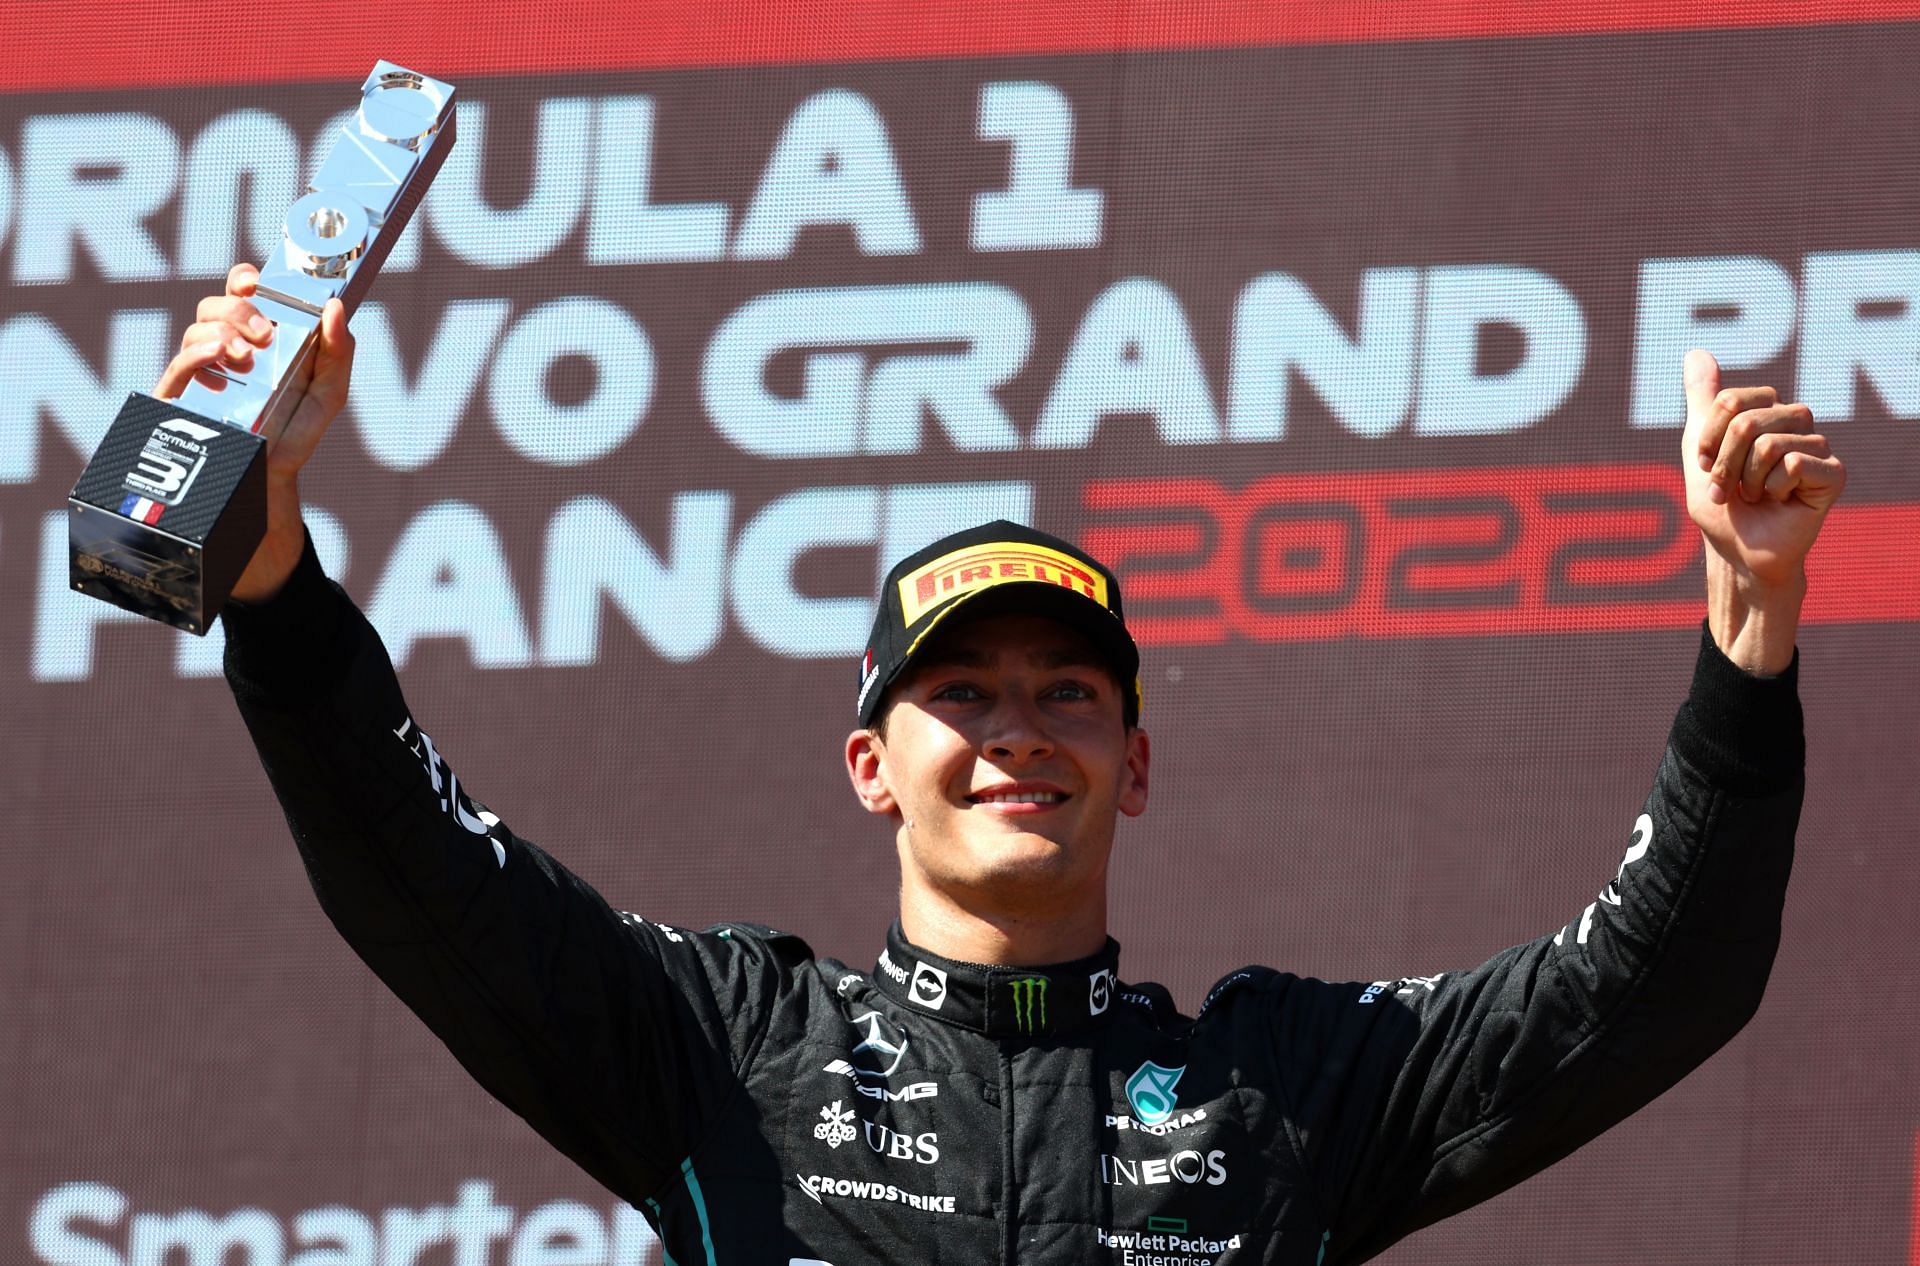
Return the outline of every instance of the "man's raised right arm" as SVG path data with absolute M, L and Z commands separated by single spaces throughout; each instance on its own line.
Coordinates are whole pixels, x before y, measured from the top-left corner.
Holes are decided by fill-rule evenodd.
M 339 586 L 326 579 L 301 524 L 296 475 L 345 401 L 352 345 L 337 307 L 325 317 L 313 384 L 269 456 L 269 531 L 225 613 L 228 678 L 325 912 L 365 962 L 442 1040 L 479 1082 L 612 1190 L 636 1203 L 674 1175 L 752 1052 L 781 972 L 768 946 L 755 940 L 673 932 L 611 909 L 591 887 L 514 832 L 470 796 L 441 751 L 411 716 L 379 636 Z M 230 275 L 227 295 L 206 300 L 155 394 L 170 396 L 212 363 L 240 361 L 271 338 L 250 332 L 254 271 L 242 265 Z

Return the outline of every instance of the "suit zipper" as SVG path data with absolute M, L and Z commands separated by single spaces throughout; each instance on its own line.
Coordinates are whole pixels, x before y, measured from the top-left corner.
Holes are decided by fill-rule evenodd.
M 1002 1266 L 1017 1266 L 1019 1230 L 1018 1195 L 1016 1183 L 1014 1146 L 1016 1117 L 1015 1112 L 1015 1093 L 1012 1056 L 1002 1044 L 999 1049 L 1002 1107 L 1002 1158 L 1003 1170 L 1002 1193 L 1003 1229 Z

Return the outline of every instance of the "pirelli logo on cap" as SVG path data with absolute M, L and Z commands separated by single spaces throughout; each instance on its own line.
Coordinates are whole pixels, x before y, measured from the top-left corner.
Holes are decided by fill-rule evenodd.
M 910 573 L 897 582 L 905 626 L 911 627 L 936 606 L 968 593 L 1005 583 L 1038 581 L 1070 588 L 1111 610 L 1106 580 L 1102 575 L 1064 553 L 1037 544 L 1005 542 L 972 546 L 941 556 Z

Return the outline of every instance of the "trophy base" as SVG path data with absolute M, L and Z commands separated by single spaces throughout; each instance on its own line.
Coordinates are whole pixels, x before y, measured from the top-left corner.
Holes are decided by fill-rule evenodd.
M 197 635 L 204 635 L 266 532 L 266 440 L 248 431 L 184 410 L 177 403 L 135 393 L 130 394 L 69 497 L 70 579 L 75 590 Z

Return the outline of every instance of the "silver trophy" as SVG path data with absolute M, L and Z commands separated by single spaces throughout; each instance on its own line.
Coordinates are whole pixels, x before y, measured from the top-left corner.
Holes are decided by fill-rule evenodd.
M 253 303 L 277 327 L 269 346 L 255 350 L 251 369 L 243 373 L 223 366 L 201 372 L 221 381 L 218 390 L 195 380 L 173 401 L 132 392 L 69 496 L 70 572 L 74 589 L 194 633 L 203 635 L 265 534 L 265 449 L 280 433 L 310 381 L 322 310 L 336 296 L 352 316 L 455 141 L 454 86 L 381 60 L 366 80 L 357 112 L 340 133 L 305 194 L 287 209 L 282 246 L 263 266 Z

